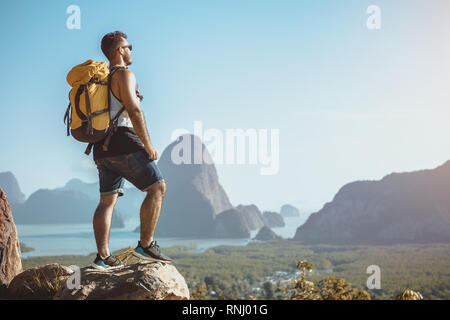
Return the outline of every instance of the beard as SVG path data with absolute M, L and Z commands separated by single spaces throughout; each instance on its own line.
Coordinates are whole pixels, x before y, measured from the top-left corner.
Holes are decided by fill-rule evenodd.
M 124 58 L 124 62 L 126 65 L 127 66 L 132 64 L 132 60 L 131 55 L 129 56 L 127 56 L 125 60 Z

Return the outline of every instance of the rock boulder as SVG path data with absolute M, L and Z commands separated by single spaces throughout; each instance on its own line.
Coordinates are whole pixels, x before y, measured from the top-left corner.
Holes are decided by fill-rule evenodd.
M 35 300 L 41 300 L 52 299 L 55 293 L 62 287 L 66 286 L 66 280 L 73 272 L 72 270 L 57 263 L 53 263 L 28 269 L 17 275 L 11 282 L 8 287 L 7 296 L 8 299 L 24 300 L 30 299 Z
M 20 245 L 17 231 L 12 214 L 8 199 L 5 193 L 0 188 L 0 285 L 7 285 L 16 275 L 22 271 Z
M 188 288 L 184 278 L 177 270 L 174 265 L 161 262 L 139 262 L 124 267 L 120 269 L 107 272 L 99 271 L 91 267 L 82 268 L 80 276 L 81 280 L 81 284 L 79 289 L 68 289 L 66 285 L 58 291 L 54 298 L 57 300 L 167 300 L 188 300 L 190 296 Z

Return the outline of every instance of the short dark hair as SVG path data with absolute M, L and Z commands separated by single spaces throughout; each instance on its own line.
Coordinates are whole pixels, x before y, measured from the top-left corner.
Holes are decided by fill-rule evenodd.
M 102 38 L 101 44 L 101 47 L 102 51 L 107 58 L 110 59 L 112 58 L 112 50 L 116 49 L 118 45 L 122 40 L 122 38 L 127 39 L 127 35 L 124 33 L 120 31 L 116 31 L 108 33 Z

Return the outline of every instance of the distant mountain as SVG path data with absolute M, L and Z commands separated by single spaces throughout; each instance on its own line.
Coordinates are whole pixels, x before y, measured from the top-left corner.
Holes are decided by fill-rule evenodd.
M 98 199 L 99 197 L 99 184 L 98 182 L 90 183 L 83 182 L 82 180 L 75 178 L 70 180 L 69 180 L 64 187 L 56 189 L 59 190 L 70 190 L 82 192 L 89 196 L 90 198 L 94 199 Z
M 283 218 L 279 213 L 275 212 L 268 211 L 264 211 L 263 213 L 263 217 L 265 222 L 265 225 L 272 228 L 283 227 L 285 226 L 285 223 Z
M 250 230 L 255 230 L 259 229 L 265 225 L 265 220 L 257 206 L 253 204 L 249 205 L 238 205 L 235 209 L 241 212 L 242 212 L 244 218 Z
M 145 197 L 146 193 L 141 191 L 134 187 L 130 188 L 124 188 L 124 195 L 118 198 L 115 208 L 119 211 L 124 218 L 134 216 L 139 217 L 140 212 L 140 208 Z M 89 197 L 90 199 L 94 200 L 98 203 L 100 195 L 98 182 L 90 183 L 83 182 L 79 179 L 73 179 L 68 181 L 64 187 L 55 190 L 70 190 L 77 191 L 83 193 Z
M 286 204 L 282 206 L 280 211 L 280 215 L 284 217 L 299 217 L 300 215 L 300 213 L 299 209 L 291 205 L 287 204 Z
M 332 202 L 325 204 L 321 210 L 312 214 L 304 224 L 298 228 L 293 239 L 307 243 L 354 244 L 381 244 L 450 242 L 450 161 L 435 169 L 404 173 L 393 173 L 386 176 L 381 181 L 356 181 L 343 186 L 335 196 Z
M 255 236 L 253 240 L 267 241 L 276 240 L 282 239 L 282 237 L 278 235 L 272 230 L 267 226 L 263 226 L 258 232 L 256 236 Z
M 256 206 L 241 207 L 245 214 L 239 211 L 220 214 L 233 208 L 225 191 L 220 184 L 216 169 L 208 150 L 198 137 L 188 134 L 180 137 L 164 149 L 158 162 L 167 186 L 167 191 L 165 195 L 155 236 L 212 238 L 210 237 L 250 237 L 249 226 L 253 229 L 259 229 L 266 221 Z M 78 179 L 71 179 L 65 186 L 52 190 L 39 190 L 30 196 L 26 202 L 17 207 L 18 223 L 52 223 L 86 221 L 86 217 L 74 214 L 76 211 L 89 212 L 89 222 L 99 199 L 99 183 L 86 183 Z M 119 197 L 116 206 L 118 212 L 113 215 L 117 218 L 126 218 L 133 216 L 139 217 L 139 211 L 146 193 L 134 188 L 124 188 L 124 196 Z M 195 151 L 203 156 L 203 163 L 194 163 Z M 171 161 L 178 156 L 184 158 L 181 164 Z M 62 212 L 71 212 L 70 217 L 66 217 Z M 195 145 L 200 146 L 196 151 Z M 238 223 L 228 223 L 233 221 Z M 139 231 L 140 227 L 135 230 Z
M 79 223 L 91 223 L 98 201 L 93 200 L 82 192 L 71 190 L 58 190 L 40 189 L 32 194 L 24 203 L 14 205 L 13 212 L 14 219 L 17 224 L 56 224 Z M 112 221 L 112 228 L 120 228 L 124 226 L 120 213 L 115 210 Z
M 216 238 L 250 238 L 250 230 L 241 212 L 235 209 L 228 209 L 218 214 L 215 220 L 215 225 L 214 232 L 212 236 Z
M 21 191 L 19 184 L 13 173 L 8 171 L 9 172 L 1 172 L 0 175 L 0 188 L 2 188 L 6 194 L 11 205 L 18 203 L 23 203 L 25 200 L 25 196 Z
M 226 193 L 220 184 L 216 169 L 208 150 L 197 136 L 187 134 L 180 137 L 164 149 L 158 162 L 166 183 L 167 189 L 163 203 L 160 218 L 156 232 L 156 236 L 194 237 L 207 238 L 212 236 L 215 226 L 215 218 L 220 212 L 233 208 Z M 203 162 L 196 164 L 194 160 L 195 153 L 203 157 Z M 185 157 L 180 164 L 171 161 L 177 157 Z M 200 147 L 194 149 L 195 144 Z

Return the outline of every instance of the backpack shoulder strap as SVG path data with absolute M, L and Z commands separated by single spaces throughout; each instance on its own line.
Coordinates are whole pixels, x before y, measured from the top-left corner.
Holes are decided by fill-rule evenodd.
M 128 69 L 127 67 L 123 66 L 112 66 L 114 67 L 110 68 L 110 73 L 108 76 L 108 108 L 110 111 L 111 101 L 110 93 L 111 89 L 111 79 L 113 75 L 117 70 L 122 69 Z M 125 110 L 125 109 L 126 108 L 122 107 L 113 119 L 111 119 L 113 126 L 119 117 Z
M 125 107 L 122 107 L 112 120 L 111 118 L 109 129 L 107 135 L 105 139 L 102 147 L 104 151 L 108 151 L 108 147 L 112 136 L 116 128 L 118 119 L 121 114 L 125 111 Z M 111 98 L 110 94 L 111 88 L 111 80 L 112 76 L 117 70 L 122 69 L 127 69 L 127 67 L 123 66 L 114 66 L 110 68 L 110 72 L 108 76 L 108 108 L 109 112 L 111 109 Z
M 109 82 L 112 76 L 117 70 L 122 69 L 129 69 L 125 66 L 114 66 L 110 68 L 110 72 L 108 76 L 108 80 Z
M 113 75 L 117 70 L 122 69 L 127 69 L 127 67 L 123 66 L 114 66 L 110 68 L 110 72 L 108 76 L 108 82 L 107 80 L 108 88 L 108 110 L 110 110 L 111 102 L 110 92 L 111 90 L 111 79 Z

